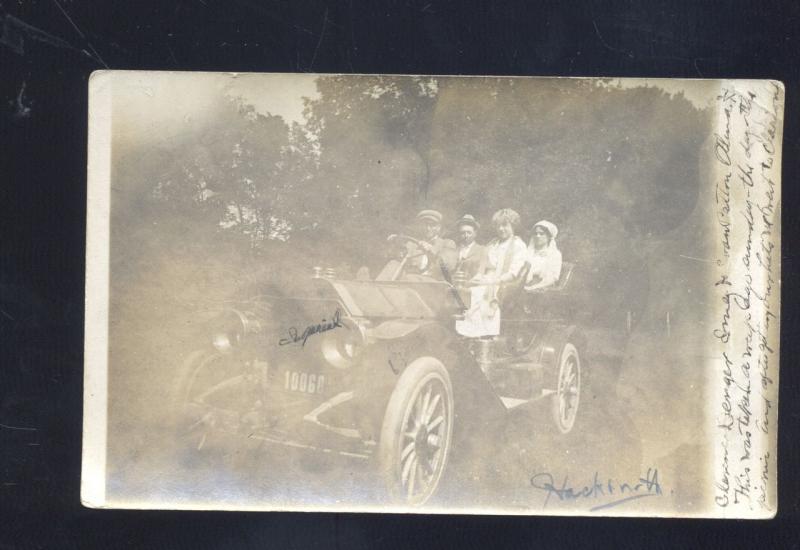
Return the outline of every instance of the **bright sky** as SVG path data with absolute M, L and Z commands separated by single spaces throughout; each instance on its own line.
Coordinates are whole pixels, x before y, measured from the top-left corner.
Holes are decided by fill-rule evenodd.
M 245 102 L 251 104 L 261 113 L 281 116 L 289 124 L 296 122 L 303 123 L 303 98 L 315 99 L 319 97 L 316 87 L 316 76 L 307 74 L 282 74 L 276 75 L 272 78 L 265 78 L 260 74 L 240 74 L 231 79 L 226 91 L 227 95 L 234 97 L 239 96 L 243 98 Z
M 319 97 L 316 87 L 317 76 L 309 74 L 211 73 L 129 71 L 119 73 L 114 81 L 115 110 L 113 114 L 114 134 L 116 143 L 131 145 L 144 142 L 152 144 L 167 143 L 203 123 L 209 108 L 223 96 L 243 98 L 245 102 L 253 105 L 259 113 L 281 116 L 288 124 L 295 122 L 303 123 L 303 98 L 315 99 Z M 681 93 L 699 109 L 712 104 L 718 92 L 719 82 L 705 80 L 635 79 L 624 80 L 615 79 L 601 85 L 615 88 L 658 87 L 671 94 Z
M 317 98 L 316 76 L 305 74 L 275 74 L 269 79 L 260 74 L 166 72 L 141 72 L 131 71 L 118 74 L 113 82 L 113 89 L 115 109 L 113 113 L 114 137 L 117 144 L 168 142 L 204 121 L 209 108 L 222 96 L 241 97 L 256 108 L 259 113 L 281 116 L 289 125 L 293 122 L 303 122 L 303 98 Z
M 697 79 L 620 79 L 616 78 L 610 81 L 606 86 L 613 88 L 629 89 L 643 87 L 652 87 L 659 88 L 673 96 L 681 92 L 696 108 L 703 109 L 715 103 L 716 96 L 719 92 L 720 81 Z

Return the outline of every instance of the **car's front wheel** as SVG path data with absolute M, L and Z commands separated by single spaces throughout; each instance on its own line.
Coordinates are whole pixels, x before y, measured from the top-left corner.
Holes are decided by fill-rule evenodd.
M 421 358 L 409 365 L 401 375 L 389 401 L 381 431 L 379 454 L 382 472 L 390 495 L 394 501 L 416 506 L 424 504 L 436 491 L 446 465 L 452 438 L 453 412 L 453 390 L 448 372 L 440 362 L 432 358 Z

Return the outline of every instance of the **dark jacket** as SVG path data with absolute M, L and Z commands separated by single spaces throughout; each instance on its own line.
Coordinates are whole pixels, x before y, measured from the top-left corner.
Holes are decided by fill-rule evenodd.
M 467 280 L 471 279 L 485 268 L 486 260 L 486 251 L 485 247 L 474 242 L 472 246 L 464 258 L 458 258 L 454 271 L 463 271 Z M 460 248 L 455 251 L 460 255 Z
M 434 247 L 431 251 L 427 253 L 428 259 L 427 264 L 423 270 L 423 274 L 439 278 L 446 278 L 443 272 L 447 272 L 448 278 L 454 271 L 457 259 L 456 247 L 454 241 L 438 237 L 429 243 Z

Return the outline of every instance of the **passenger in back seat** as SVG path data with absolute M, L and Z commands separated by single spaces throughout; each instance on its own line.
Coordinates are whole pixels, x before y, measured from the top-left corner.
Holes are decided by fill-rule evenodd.
M 513 284 L 525 265 L 527 253 L 526 245 L 515 233 L 520 221 L 520 215 L 512 209 L 501 209 L 491 218 L 497 237 L 487 245 L 485 268 L 471 280 L 471 306 L 465 313 L 464 319 L 456 322 L 456 331 L 463 336 L 472 337 L 495 336 L 499 334 L 500 322 L 500 301 L 497 297 L 502 284 Z
M 549 221 L 543 220 L 534 225 L 533 232 L 528 248 L 528 262 L 530 266 L 524 290 L 535 290 L 547 288 L 557 283 L 561 275 L 562 257 L 555 240 L 558 233 L 557 227 Z

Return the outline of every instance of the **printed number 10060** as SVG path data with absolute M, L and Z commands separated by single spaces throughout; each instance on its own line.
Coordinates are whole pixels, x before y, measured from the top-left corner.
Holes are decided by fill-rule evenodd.
M 284 389 L 294 391 L 312 394 L 322 394 L 324 390 L 325 380 L 325 376 L 294 371 L 285 371 Z

